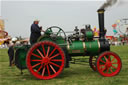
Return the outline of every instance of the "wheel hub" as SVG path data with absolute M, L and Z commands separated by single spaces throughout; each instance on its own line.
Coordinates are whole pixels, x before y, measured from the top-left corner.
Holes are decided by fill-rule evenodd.
M 47 57 L 46 57 L 42 59 L 42 63 L 48 64 L 50 61 L 51 60 Z
M 106 66 L 109 67 L 113 66 L 112 65 L 112 63 L 111 62 L 107 62 Z

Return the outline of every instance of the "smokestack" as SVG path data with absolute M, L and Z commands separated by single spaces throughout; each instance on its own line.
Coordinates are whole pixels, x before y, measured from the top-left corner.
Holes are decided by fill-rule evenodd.
M 100 39 L 104 39 L 105 37 L 105 32 L 106 34 L 104 27 L 105 29 L 104 24 L 104 13 L 107 8 L 115 4 L 118 0 L 107 0 L 107 2 L 106 2 L 99 8 L 97 12 L 98 12 L 99 24 L 99 32 L 100 30 L 99 35 Z
M 100 9 L 96 12 L 98 12 L 99 24 L 99 35 L 100 39 L 104 39 L 105 38 L 104 35 L 105 37 L 104 24 L 104 14 L 105 10 L 104 9 Z

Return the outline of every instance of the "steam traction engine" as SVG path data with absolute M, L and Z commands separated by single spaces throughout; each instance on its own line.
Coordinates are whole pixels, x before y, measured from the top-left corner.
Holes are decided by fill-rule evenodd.
M 89 61 L 89 63 L 92 69 L 95 71 L 99 72 L 102 76 L 109 77 L 117 75 L 120 72 L 121 68 L 122 65 L 121 60 L 117 54 L 113 52 L 110 52 L 110 47 L 109 42 L 105 39 L 104 20 L 104 11 L 103 9 L 99 9 L 98 11 L 99 17 L 99 25 L 100 31 L 99 38 L 97 39 L 94 38 L 93 33 L 93 32 L 88 24 L 84 29 L 79 30 L 76 26 L 75 31 L 75 33 L 66 37 L 65 33 L 60 27 L 54 26 L 47 29 L 44 34 L 38 40 L 33 46 L 27 45 L 25 45 L 21 47 L 15 47 L 16 49 L 15 58 L 15 62 L 16 66 L 20 69 L 24 69 L 28 68 L 28 69 L 32 75 L 39 79 L 51 79 L 57 76 L 63 71 L 64 67 L 69 67 L 69 61 L 70 61 L 72 57 L 70 56 L 90 56 Z M 94 62 L 93 60 L 96 58 L 96 59 Z M 53 31 L 56 30 L 56 32 Z

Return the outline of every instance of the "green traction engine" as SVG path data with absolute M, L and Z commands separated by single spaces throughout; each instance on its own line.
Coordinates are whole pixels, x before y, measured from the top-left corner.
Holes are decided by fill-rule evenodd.
M 15 63 L 18 68 L 22 70 L 24 69 L 28 69 L 33 76 L 39 79 L 45 79 L 43 80 L 50 79 L 57 77 L 63 70 L 65 68 L 69 67 L 69 62 L 72 58 L 74 56 L 90 56 L 89 60 L 89 64 L 91 68 L 95 71 L 96 71 L 103 76 L 107 77 L 111 77 L 116 75 L 120 72 L 121 68 L 122 65 L 121 60 L 117 54 L 113 52 L 110 51 L 110 46 L 108 40 L 105 39 L 105 36 L 106 32 L 104 28 L 104 11 L 106 10 L 100 9 L 98 10 L 99 20 L 99 29 L 100 27 L 99 37 L 97 38 L 94 37 L 93 32 L 91 29 L 90 25 L 86 25 L 85 28 L 81 29 L 75 28 L 73 33 L 67 36 L 66 35 L 64 31 L 59 27 L 55 26 L 50 27 L 45 31 L 44 35 L 41 36 L 35 44 L 31 46 L 31 45 L 16 46 L 15 59 Z

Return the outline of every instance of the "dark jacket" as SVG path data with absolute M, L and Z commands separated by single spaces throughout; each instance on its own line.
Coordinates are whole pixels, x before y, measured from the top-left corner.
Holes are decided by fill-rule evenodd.
M 10 46 L 8 50 L 8 55 L 12 57 L 14 56 L 14 51 L 13 46 Z
M 37 42 L 37 40 L 41 35 L 41 28 L 36 24 L 32 24 L 31 27 L 31 32 L 30 39 L 30 43 L 33 44 Z
M 8 50 L 9 62 L 9 67 L 10 65 L 11 67 L 14 62 L 14 50 L 13 46 L 10 46 Z

